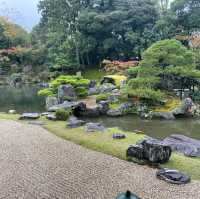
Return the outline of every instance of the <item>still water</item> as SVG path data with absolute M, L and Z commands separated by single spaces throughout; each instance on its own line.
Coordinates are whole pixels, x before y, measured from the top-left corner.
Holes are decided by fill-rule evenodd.
M 107 127 L 118 127 L 121 129 L 128 131 L 140 130 L 144 132 L 148 135 L 155 138 L 164 138 L 172 134 L 182 134 L 190 137 L 195 138 L 200 140 L 200 120 L 190 119 L 179 119 L 171 121 L 163 120 L 143 120 L 135 116 L 127 116 L 123 117 L 113 118 L 107 117 L 95 118 L 91 119 L 87 119 L 88 121 L 99 122 L 103 124 Z
M 44 111 L 45 105 L 45 99 L 42 97 L 37 96 L 37 92 L 39 89 L 39 87 L 34 85 L 27 85 L 20 87 L 16 87 L 4 86 L 0 87 L 0 112 L 7 112 L 12 109 L 16 110 L 18 113 L 27 112 L 40 112 Z
M 185 135 L 193 138 L 200 139 L 200 120 L 190 119 L 180 119 L 172 121 L 160 120 L 142 120 L 135 116 L 126 116 L 124 117 L 119 117 L 115 118 L 105 117 L 84 119 L 91 122 L 100 122 L 107 127 L 118 127 L 124 130 L 131 131 L 135 130 L 139 130 L 143 131 L 150 136 L 157 138 L 164 138 L 172 134 L 176 133 Z M 18 113 L 27 112 L 41 112 L 45 111 L 45 98 L 37 96 L 37 92 L 40 88 L 37 86 L 30 85 L 26 85 L 18 88 L 9 87 L 9 86 L 0 87 L 0 112 L 8 112 L 8 110 L 15 109 Z

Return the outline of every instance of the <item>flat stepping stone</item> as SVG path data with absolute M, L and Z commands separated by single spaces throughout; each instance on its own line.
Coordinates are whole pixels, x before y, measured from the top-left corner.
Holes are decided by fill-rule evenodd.
M 69 118 L 67 126 L 70 128 L 77 128 L 85 124 L 86 122 L 82 120 L 80 120 L 77 118 L 73 116 Z
M 126 135 L 121 133 L 116 133 L 112 135 L 112 138 L 115 139 L 125 139 L 126 137 Z
M 40 121 L 31 121 L 29 122 L 28 123 L 28 124 L 41 126 L 44 125 L 44 122 Z
M 87 123 L 86 126 L 86 132 L 104 132 L 106 129 L 102 124 L 98 123 Z
M 33 119 L 37 119 L 41 116 L 40 115 L 39 113 L 23 113 L 19 119 L 22 120 L 28 119 L 26 120 Z
M 169 183 L 174 184 L 185 184 L 189 183 L 191 179 L 190 178 L 190 177 L 184 174 L 177 170 L 172 170 L 168 169 L 164 168 L 166 169 L 162 169 L 158 171 L 157 170 L 156 176 L 158 179 L 163 180 Z

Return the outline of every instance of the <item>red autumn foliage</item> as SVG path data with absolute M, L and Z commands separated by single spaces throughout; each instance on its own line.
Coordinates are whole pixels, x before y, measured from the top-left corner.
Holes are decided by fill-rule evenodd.
M 110 73 L 114 73 L 123 72 L 128 69 L 132 67 L 134 67 L 138 66 L 139 62 L 137 61 L 127 61 L 125 62 L 121 61 L 117 61 L 103 60 L 102 65 L 102 66 L 106 72 Z

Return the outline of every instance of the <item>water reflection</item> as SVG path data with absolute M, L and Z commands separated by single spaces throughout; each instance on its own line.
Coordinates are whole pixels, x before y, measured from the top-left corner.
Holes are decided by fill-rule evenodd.
M 18 87 L 14 87 L 6 86 L 0 87 L 0 112 L 6 112 L 11 109 L 17 110 L 17 112 L 39 112 L 44 111 L 45 103 L 45 101 L 43 97 L 41 97 L 37 96 L 37 92 L 39 89 L 39 87 L 34 85 L 24 85 L 26 86 Z
M 172 134 L 182 134 L 193 138 L 200 139 L 200 120 L 190 119 L 180 119 L 171 121 L 161 120 L 142 120 L 139 118 L 135 116 L 124 116 L 126 117 L 112 118 L 105 117 L 99 118 L 93 118 L 87 119 L 88 121 L 99 122 L 103 123 L 105 126 L 110 127 L 116 127 L 116 126 L 124 130 L 131 131 L 135 130 L 139 130 L 143 131 L 150 136 L 157 138 L 164 138 Z

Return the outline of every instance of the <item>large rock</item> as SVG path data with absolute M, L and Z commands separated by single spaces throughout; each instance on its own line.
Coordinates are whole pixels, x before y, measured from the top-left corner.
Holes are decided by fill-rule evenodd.
M 107 111 L 107 115 L 111 117 L 114 117 L 126 115 L 128 112 L 129 114 L 129 112 L 133 105 L 131 104 L 133 103 L 125 103 L 121 104 L 118 108 L 114 109 L 111 109 Z
M 40 115 L 39 113 L 23 113 L 20 117 L 19 119 L 22 120 L 26 120 L 27 119 L 28 120 L 32 120 L 37 119 L 41 116 Z
M 163 143 L 170 146 L 171 147 L 173 151 L 177 151 L 184 154 L 184 155 L 192 157 L 200 157 L 200 141 L 195 139 L 190 138 L 183 135 L 175 134 L 168 137 L 163 140 Z
M 88 89 L 88 93 L 89 97 L 91 95 L 96 95 L 100 93 L 99 89 L 97 87 L 93 87 Z
M 197 107 L 193 102 L 191 98 L 187 98 L 183 100 L 181 105 L 172 111 L 172 114 L 176 117 L 189 117 L 194 116 L 197 109 Z
M 68 121 L 68 122 L 67 126 L 71 128 L 76 128 L 81 126 L 85 124 L 86 122 L 82 120 L 79 120 L 77 117 L 71 116 Z
M 106 129 L 102 124 L 98 123 L 87 123 L 86 126 L 86 132 L 104 132 Z
M 53 106 L 48 109 L 49 112 L 54 112 L 60 109 L 73 109 L 79 106 L 81 106 L 82 103 L 80 102 L 76 102 L 64 101 L 63 103 L 56 105 Z
M 158 179 L 163 180 L 169 183 L 174 184 L 185 184 L 189 183 L 191 179 L 190 178 L 190 177 L 184 174 L 177 170 L 173 170 L 165 168 L 166 169 L 161 169 L 158 171 L 157 171 L 156 175 Z
M 50 96 L 46 98 L 46 108 L 48 111 L 51 107 L 59 105 L 58 104 L 58 99 L 56 97 Z
M 118 117 L 123 115 L 122 111 L 119 109 L 111 109 L 107 111 L 107 115 L 111 117 Z
M 89 84 L 89 88 L 92 88 L 96 87 L 97 82 L 95 81 L 97 80 L 91 80 Z
M 109 106 L 109 105 L 107 101 L 102 101 L 98 103 L 97 106 L 91 108 L 87 108 L 86 104 L 84 103 L 83 102 L 78 104 L 73 110 L 74 115 L 78 117 L 80 116 L 87 117 L 98 117 L 98 116 L 106 114 L 107 110 L 108 112 Z
M 65 85 L 60 85 L 58 88 L 58 98 L 60 103 L 61 101 L 61 103 L 65 101 L 66 100 L 72 101 L 76 99 L 77 95 L 76 97 L 76 93 L 75 90 L 73 86 L 69 84 Z
M 103 84 L 99 87 L 100 94 L 101 93 L 111 93 L 115 88 L 116 90 L 116 86 L 110 83 L 105 83 Z
M 171 150 L 170 146 L 167 145 L 162 143 L 161 141 L 154 139 L 148 139 L 140 142 L 139 144 L 135 145 L 129 147 L 127 151 L 127 156 L 130 157 L 136 158 L 140 160 L 144 160 L 148 161 L 152 163 L 164 163 L 168 162 L 171 155 Z
M 175 119 L 174 114 L 173 116 L 172 112 L 151 112 L 150 115 L 151 118 L 154 119 L 160 119 L 171 120 Z

